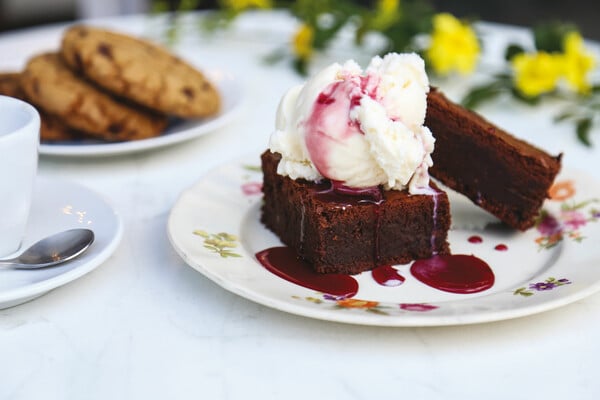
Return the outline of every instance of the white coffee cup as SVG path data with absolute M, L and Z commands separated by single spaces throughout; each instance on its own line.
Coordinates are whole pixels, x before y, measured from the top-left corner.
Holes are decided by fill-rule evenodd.
M 12 97 L 0 96 L 0 257 L 10 254 L 19 249 L 24 236 L 31 204 L 33 187 L 37 170 L 40 123 L 40 116 L 34 107 L 27 103 Z

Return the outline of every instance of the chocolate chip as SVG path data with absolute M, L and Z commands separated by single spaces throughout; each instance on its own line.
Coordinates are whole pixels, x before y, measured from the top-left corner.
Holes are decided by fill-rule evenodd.
M 112 52 L 112 48 L 109 44 L 102 42 L 98 44 L 97 51 L 102 55 L 112 60 L 113 58 Z
M 38 95 L 39 95 L 40 92 L 39 87 L 39 80 L 37 79 L 33 79 L 32 87 L 35 94 Z
M 84 37 L 88 35 L 88 31 L 85 29 L 82 28 L 77 31 L 79 32 L 77 32 L 80 37 Z
M 195 94 L 194 90 L 192 88 L 188 87 L 184 87 L 181 91 L 189 100 L 192 100 L 194 98 Z
M 82 59 L 80 53 L 76 52 L 74 53 L 74 57 L 75 65 L 76 69 L 80 71 L 83 70 L 84 64 Z
M 123 125 L 120 123 L 113 123 L 108 126 L 108 131 L 112 134 L 117 134 L 121 132 L 123 128 Z

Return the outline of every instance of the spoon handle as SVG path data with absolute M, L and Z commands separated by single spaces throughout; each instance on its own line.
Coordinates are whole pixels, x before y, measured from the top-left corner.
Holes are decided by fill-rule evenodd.
M 5 267 L 11 267 L 15 265 L 15 264 L 19 264 L 17 260 L 18 259 L 7 259 L 3 260 L 0 260 L 0 268 Z

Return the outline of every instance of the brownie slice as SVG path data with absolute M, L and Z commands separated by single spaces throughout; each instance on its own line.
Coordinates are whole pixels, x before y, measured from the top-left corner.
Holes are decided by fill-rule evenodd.
M 561 167 L 561 155 L 553 156 L 527 143 L 512 136 L 475 113 L 449 100 L 439 91 L 433 88 L 428 95 L 425 125 L 431 130 L 436 140 L 433 157 L 433 166 L 430 170 L 431 175 L 449 187 L 467 196 L 472 202 L 491 213 L 512 228 L 526 230 L 533 225 L 548 191 Z
M 267 151 L 262 156 L 264 202 L 262 208 L 261 221 L 280 238 L 282 242 L 295 250 L 299 257 L 307 261 L 317 272 L 355 274 L 382 265 L 403 264 L 415 259 L 430 257 L 434 254 L 449 254 L 447 235 L 450 224 L 450 213 L 447 195 L 432 184 L 431 191 L 436 194 L 411 195 L 406 191 L 383 191 L 382 202 L 371 197 L 342 194 L 332 191 L 330 181 L 318 183 L 292 179 L 279 175 L 276 171 L 281 155 Z

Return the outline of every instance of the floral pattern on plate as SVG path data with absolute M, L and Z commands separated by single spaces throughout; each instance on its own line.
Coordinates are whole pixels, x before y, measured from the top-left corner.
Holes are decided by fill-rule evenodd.
M 512 293 L 515 295 L 520 295 L 526 297 L 532 296 L 534 293 L 534 291 L 547 291 L 563 285 L 571 284 L 572 282 L 565 278 L 557 279 L 553 277 L 548 277 L 544 282 L 529 283 L 528 289 L 525 287 L 521 287 L 517 289 Z
M 376 301 L 363 300 L 352 298 L 339 298 L 326 294 L 317 294 L 318 297 L 312 296 L 305 297 L 293 296 L 291 297 L 297 300 L 304 300 L 314 304 L 326 306 L 335 310 L 359 310 L 380 315 L 392 315 L 392 313 L 396 313 L 404 311 L 415 312 L 425 312 L 437 309 L 440 306 L 422 303 L 400 303 L 395 305 Z
M 197 229 L 192 233 L 203 238 L 203 247 L 209 251 L 217 254 L 223 258 L 232 257 L 242 257 L 241 255 L 232 251 L 232 249 L 238 247 L 238 238 L 234 235 L 225 232 L 211 233 Z
M 549 196 L 552 201 L 562 201 L 558 213 L 553 213 L 545 208 L 541 210 L 540 214 L 536 220 L 535 227 L 541 235 L 535 240 L 540 249 L 549 249 L 555 246 L 566 238 L 579 242 L 584 239 L 581 229 L 591 222 L 597 222 L 600 217 L 600 210 L 592 206 L 598 203 L 598 199 L 590 199 L 582 201 L 575 201 L 572 199 L 576 193 L 575 182 L 572 180 L 564 180 L 555 182 L 549 191 Z

